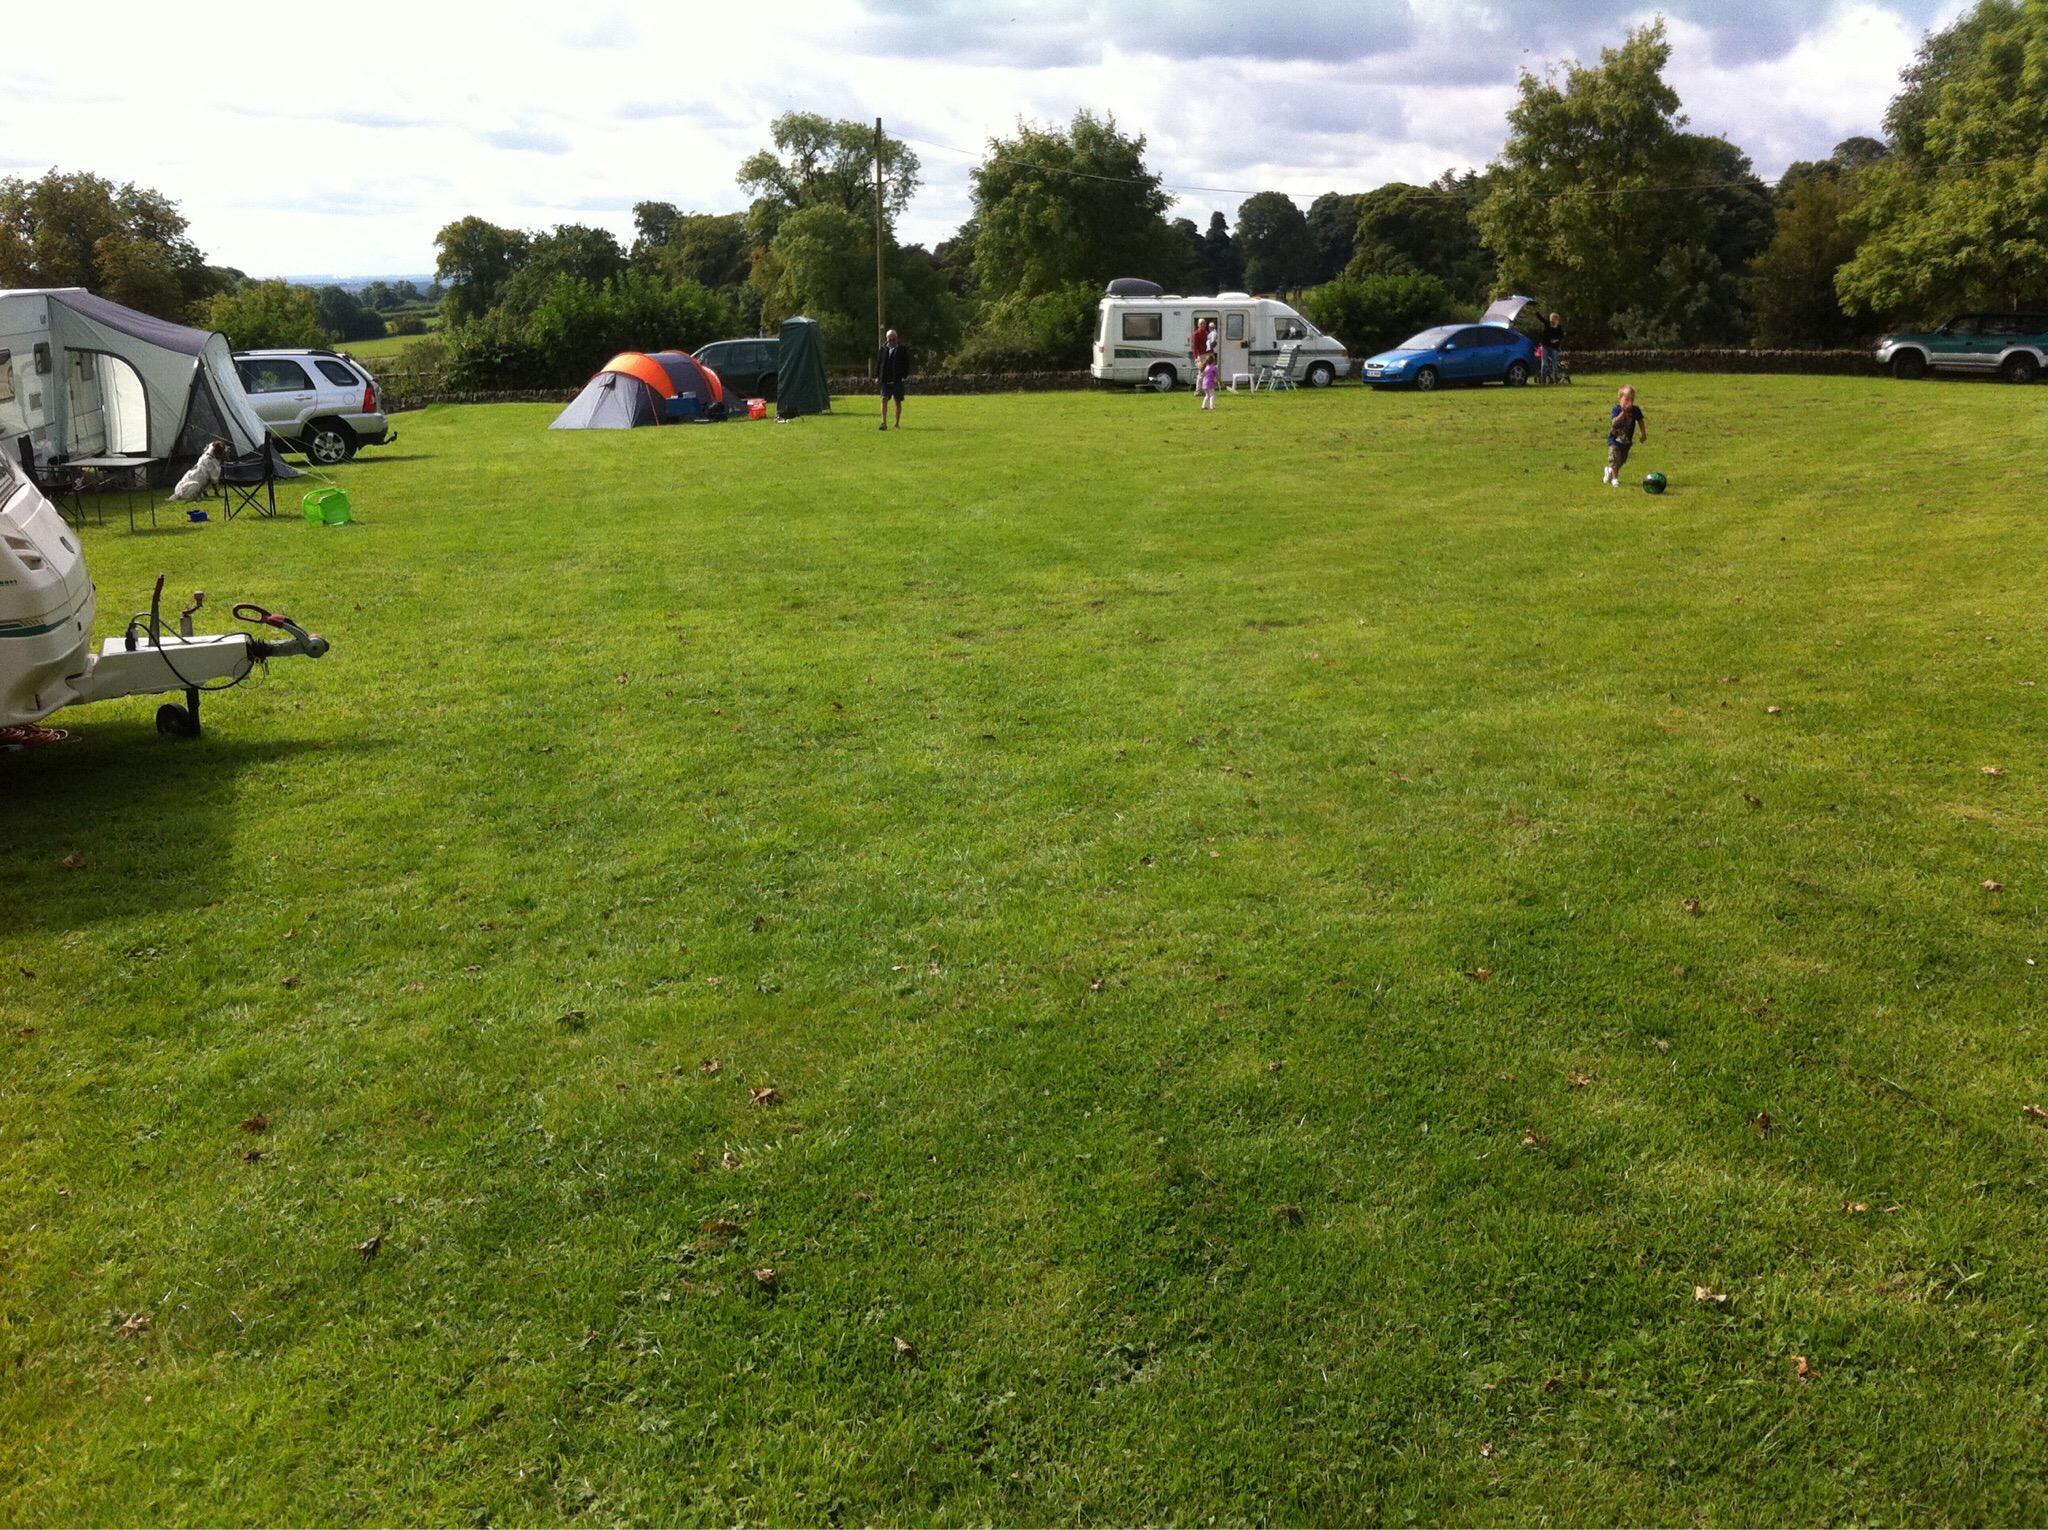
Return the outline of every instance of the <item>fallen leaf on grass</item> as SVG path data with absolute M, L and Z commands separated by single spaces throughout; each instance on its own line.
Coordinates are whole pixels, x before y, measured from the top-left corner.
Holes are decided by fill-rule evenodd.
M 1589 1087 L 1594 1081 L 1593 1075 L 1582 1069 L 1573 1069 L 1567 1073 L 1567 1080 L 1570 1087 L 1574 1089 L 1583 1089 Z
M 777 1086 L 766 1086 L 752 1089 L 750 1093 L 750 1103 L 756 1106 L 775 1106 L 783 1103 L 783 1096 Z
M 730 1171 L 737 1170 L 743 1166 L 743 1160 L 740 1155 L 731 1150 L 726 1150 L 722 1155 L 721 1164 L 724 1169 Z
M 1805 1355 L 1794 1356 L 1795 1375 L 1801 1383 L 1810 1380 L 1816 1373 L 1815 1369 Z
M 151 1315 L 145 1312 L 139 1312 L 131 1315 L 124 1320 L 117 1331 L 118 1336 L 124 1338 L 134 1337 L 148 1331 L 152 1325 Z
M 1992 878 L 1987 878 L 1981 884 L 1983 890 L 1996 893 L 2004 891 L 2004 884 Z
M 1749 1124 L 1760 1138 L 1768 1138 L 1773 1128 L 1774 1124 L 1771 1117 L 1767 1111 L 1760 1111 L 1756 1116 L 1752 1117 Z
M 917 1347 L 910 1341 L 899 1335 L 893 1337 L 894 1350 L 897 1357 L 905 1361 L 915 1361 L 918 1357 Z
M 1277 1074 L 1283 1070 L 1284 1066 L 1284 1061 L 1279 1059 L 1270 1060 L 1266 1065 L 1267 1072 Z
M 1664 1038 L 1654 1038 L 1652 1043 L 1659 1054 L 1668 1054 L 1671 1050 L 1671 1042 Z
M 1995 778 L 2003 778 L 2008 774 L 2004 767 L 1996 765 L 1986 765 L 1980 768 L 1985 776 Z
M 368 1261 L 375 1258 L 380 1250 L 383 1240 L 383 1233 L 379 1232 L 368 1239 L 356 1245 L 355 1250 L 363 1260 Z
M 1682 900 L 1682 908 L 1689 915 L 1697 917 L 1702 913 L 1702 906 L 1700 900 L 1695 897 L 1688 897 Z
M 1851 1215 L 1862 1215 L 1869 1211 L 1868 1203 L 1861 1202 L 1845 1202 L 1843 1206 L 1844 1212 Z
M 83 869 L 87 863 L 84 855 L 73 852 L 60 859 L 59 865 L 64 869 L 73 870 Z
M 1495 1444 L 1488 1442 L 1482 1442 L 1478 1448 L 1478 1452 L 1482 1459 L 1492 1459 L 1496 1452 Z
M 1491 969 L 1480 967 L 1465 971 L 1463 975 L 1474 982 L 1483 983 L 1491 979 L 1494 974 Z
M 1746 791 L 1741 794 L 1744 802 L 1753 809 L 1760 809 L 1763 805 L 1762 800 Z
M 240 1128 L 244 1131 L 250 1133 L 261 1133 L 267 1130 L 269 1123 L 267 1115 L 260 1111 L 241 1121 Z
M 705 1235 L 706 1240 L 713 1240 L 720 1244 L 727 1242 L 741 1233 L 743 1229 L 741 1224 L 728 1220 L 711 1220 L 700 1224 L 700 1232 Z
M 1274 1206 L 1272 1214 L 1276 1220 L 1287 1225 L 1300 1225 L 1303 1220 L 1303 1212 L 1299 1205 L 1288 1203 Z
M 1781 706 L 1777 705 L 1771 705 L 1766 708 L 1767 715 L 1781 715 L 1783 710 Z
M 2028 1104 L 2021 1107 L 2021 1112 L 2023 1116 L 2038 1123 L 2048 1123 L 2048 1110 L 2036 1104 Z
M 752 1273 L 757 1289 L 764 1291 L 773 1291 L 779 1283 L 778 1271 L 771 1267 L 758 1267 Z
M 1521 1145 L 1525 1148 L 1536 1150 L 1540 1150 L 1548 1145 L 1549 1139 L 1544 1135 L 1533 1130 L 1528 1130 L 1521 1139 Z
M 723 1067 L 722 1060 L 715 1058 L 707 1058 L 698 1065 L 698 1073 L 707 1076 L 714 1076 L 721 1072 Z
M 246 1163 L 256 1163 L 261 1161 L 265 1155 L 264 1151 L 259 1149 L 250 1149 L 241 1154 L 241 1160 Z
M 1695 1303 L 1725 1307 L 1729 1304 L 1730 1298 L 1727 1293 L 1715 1291 L 1708 1286 L 1696 1284 L 1693 1292 Z
M 287 989 L 296 989 L 301 983 L 301 976 L 295 973 L 288 973 L 280 979 L 281 986 Z

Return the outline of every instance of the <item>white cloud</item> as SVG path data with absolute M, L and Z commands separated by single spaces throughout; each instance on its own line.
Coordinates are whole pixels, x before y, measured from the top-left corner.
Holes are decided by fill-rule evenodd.
M 1774 5 L 1752 0 L 1550 0 L 1299 0 L 1282 10 L 1230 0 L 889 0 L 818 0 L 800 7 L 599 5 L 565 12 L 556 0 L 510 0 L 489 10 L 425 0 L 352 39 L 327 31 L 319 69 L 305 68 L 310 42 L 266 2 L 222 0 L 200 25 L 149 0 L 108 0 L 86 49 L 62 8 L 32 7 L 9 19 L 13 88 L 0 98 L 0 141 L 11 169 L 81 168 L 157 187 L 180 201 L 212 258 L 256 272 L 429 270 L 435 230 L 466 212 L 524 226 L 587 220 L 630 234 L 630 204 L 650 197 L 710 211 L 744 206 L 733 172 L 782 110 L 807 109 L 866 120 L 881 111 L 893 132 L 919 139 L 927 183 L 905 219 L 906 237 L 935 243 L 968 215 L 968 173 L 987 140 L 1023 116 L 1060 123 L 1079 108 L 1113 109 L 1122 127 L 1148 135 L 1150 163 L 1184 193 L 1174 211 L 1205 221 L 1211 207 L 1233 213 L 1243 191 L 1271 187 L 1309 197 L 1484 163 L 1498 148 L 1517 72 L 1568 54 L 1591 59 L 1630 20 L 1666 11 L 1674 45 L 1673 77 L 1698 128 L 1730 136 L 1769 174 L 1854 132 L 1873 132 L 1923 27 L 1948 20 L 1963 0 L 1834 0 Z

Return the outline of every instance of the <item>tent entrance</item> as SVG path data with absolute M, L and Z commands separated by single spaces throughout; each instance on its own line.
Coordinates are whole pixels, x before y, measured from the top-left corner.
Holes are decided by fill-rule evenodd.
M 66 452 L 72 456 L 121 455 L 147 455 L 149 448 L 147 396 L 141 376 L 129 361 L 113 353 L 84 349 L 66 350 Z

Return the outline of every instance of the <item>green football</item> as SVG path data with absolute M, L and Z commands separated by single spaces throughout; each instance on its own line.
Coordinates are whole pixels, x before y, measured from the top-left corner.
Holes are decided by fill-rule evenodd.
M 1645 491 L 1654 494 L 1661 494 L 1667 489 L 1668 482 L 1665 475 L 1660 472 L 1653 472 L 1644 477 L 1643 486 Z

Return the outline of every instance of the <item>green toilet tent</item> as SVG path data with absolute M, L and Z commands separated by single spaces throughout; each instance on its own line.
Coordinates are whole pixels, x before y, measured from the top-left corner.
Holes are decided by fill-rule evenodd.
M 811 413 L 830 412 L 830 404 L 818 321 L 807 317 L 793 317 L 781 323 L 776 407 L 778 418 L 789 418 Z

